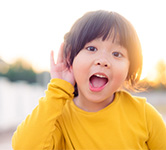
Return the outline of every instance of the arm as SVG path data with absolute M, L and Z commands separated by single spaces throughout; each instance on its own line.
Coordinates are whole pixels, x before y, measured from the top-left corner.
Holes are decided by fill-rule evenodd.
M 46 96 L 45 97 L 40 99 L 39 104 L 33 111 L 32 114 L 27 117 L 25 121 L 23 121 L 21 125 L 18 126 L 17 130 L 14 134 L 12 140 L 12 145 L 14 150 L 20 150 L 22 149 L 27 150 L 31 149 L 32 150 L 39 150 L 46 149 L 51 150 L 57 143 L 61 143 L 60 140 L 62 139 L 62 135 L 60 129 L 56 123 L 56 121 L 58 117 L 61 113 L 66 100 L 69 100 L 73 98 L 73 94 L 74 90 L 73 86 L 75 81 L 72 72 L 71 68 L 66 68 L 63 59 L 63 44 L 59 52 L 58 59 L 56 65 L 54 62 L 53 53 L 52 51 L 50 60 L 51 64 L 51 71 L 50 69 L 51 77 L 51 81 L 46 92 Z M 55 141 L 56 143 L 53 142 Z
M 40 99 L 39 104 L 33 111 L 32 114 L 27 117 L 25 121 L 23 121 L 21 125 L 18 126 L 17 130 L 14 134 L 12 141 L 13 148 L 14 150 L 25 149 L 38 150 L 47 149 L 51 150 L 53 146 L 53 141 L 52 136 L 53 138 L 53 133 L 56 132 L 57 133 L 56 138 L 58 140 L 62 139 L 59 128 L 54 126 L 57 118 L 61 113 L 63 107 L 67 99 L 69 100 L 73 98 L 73 86 L 69 83 L 63 80 L 59 79 L 52 79 L 50 84 L 49 84 L 47 92 L 46 90 L 46 95 L 45 97 Z
M 150 149 L 151 150 L 166 150 L 166 126 L 163 120 L 161 115 L 149 104 L 146 105 L 147 122 L 148 129 L 149 133 L 149 140 L 147 142 L 148 146 Z

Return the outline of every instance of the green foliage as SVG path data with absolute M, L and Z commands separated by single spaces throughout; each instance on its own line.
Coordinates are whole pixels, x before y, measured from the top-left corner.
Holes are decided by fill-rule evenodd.
M 163 86 L 166 86 L 166 64 L 164 60 L 160 60 L 160 62 L 159 60 L 156 66 L 157 78 L 156 80 Z
M 27 83 L 32 83 L 36 82 L 36 74 L 31 67 L 31 66 L 22 60 L 17 60 L 14 64 L 10 65 L 8 72 L 3 76 L 6 76 L 9 80 L 14 81 L 23 80 L 29 82 Z

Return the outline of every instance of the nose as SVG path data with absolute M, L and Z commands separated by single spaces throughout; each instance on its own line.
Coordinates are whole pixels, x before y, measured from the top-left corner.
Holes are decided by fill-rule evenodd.
M 100 58 L 95 61 L 95 65 L 107 68 L 110 68 L 110 63 L 107 59 L 101 58 Z

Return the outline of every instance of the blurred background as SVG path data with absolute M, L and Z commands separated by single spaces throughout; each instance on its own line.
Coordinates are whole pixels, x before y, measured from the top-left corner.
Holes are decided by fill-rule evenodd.
M 89 11 L 101 9 L 118 12 L 130 21 L 136 29 L 142 45 L 144 59 L 143 72 L 141 78 L 141 84 L 147 87 L 146 92 L 136 93 L 135 95 L 146 97 L 148 102 L 152 104 L 161 114 L 166 122 L 166 47 L 165 43 L 166 27 L 166 23 L 165 18 L 166 12 L 164 0 L 137 0 L 104 0 L 100 1 L 94 0 L 86 0 L 82 1 L 78 0 L 63 0 L 59 1 L 51 0 L 14 0 L 1 0 L 0 3 L 0 149 L 5 150 L 11 150 L 11 138 L 13 133 L 16 128 L 35 107 L 38 103 L 39 98 L 43 96 L 50 78 L 49 71 L 49 63 L 50 51 L 54 49 L 55 55 L 55 59 L 64 35 L 70 28 L 75 21 L 85 13 Z

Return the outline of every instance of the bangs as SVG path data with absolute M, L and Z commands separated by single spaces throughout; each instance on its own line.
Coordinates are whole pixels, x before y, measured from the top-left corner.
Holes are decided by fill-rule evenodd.
M 85 14 L 84 19 L 80 18 L 73 27 L 74 29 L 73 33 L 71 28 L 71 32 L 73 37 L 67 39 L 71 39 L 74 40 L 67 43 L 73 43 L 70 45 L 74 46 L 71 48 L 76 52 L 75 54 L 77 55 L 80 50 L 84 48 L 85 44 L 97 38 L 102 38 L 103 41 L 108 39 L 108 38 L 112 37 L 112 42 L 116 42 L 117 38 L 118 39 L 118 43 L 122 46 L 127 49 L 127 45 L 126 44 L 129 37 L 130 36 L 126 34 L 130 32 L 127 27 L 125 19 L 122 19 L 123 17 L 116 13 L 112 12 L 109 13 L 105 11 L 99 11 L 96 13 L 89 13 Z

